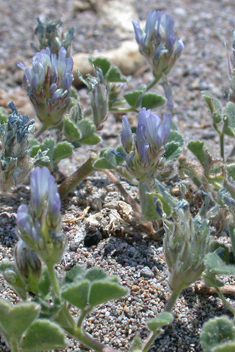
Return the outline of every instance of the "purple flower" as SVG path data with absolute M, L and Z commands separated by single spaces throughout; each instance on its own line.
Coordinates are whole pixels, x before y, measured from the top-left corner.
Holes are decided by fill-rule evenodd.
M 70 88 L 74 79 L 72 71 L 73 69 L 73 59 L 70 57 L 66 57 L 66 51 L 63 47 L 60 49 L 58 58 L 56 54 L 52 54 L 48 47 L 35 54 L 32 60 L 33 65 L 32 69 L 25 67 L 21 61 L 17 63 L 18 67 L 22 68 L 25 72 L 23 79 L 23 86 L 27 92 L 34 107 L 37 115 L 40 121 L 47 126 L 55 126 L 61 121 L 70 101 L 70 94 L 71 96 Z
M 141 143 L 147 143 L 149 147 L 150 152 L 153 154 L 157 153 L 159 150 L 165 143 L 169 135 L 171 127 L 171 114 L 163 113 L 163 122 L 158 115 L 151 113 L 151 109 L 142 108 L 138 115 L 138 123 L 136 136 L 136 140 L 137 146 L 139 142 L 137 138 L 144 141 Z M 138 130 L 142 131 L 138 138 Z
M 167 14 L 163 12 L 150 10 L 147 17 L 145 29 L 145 32 L 143 32 L 138 21 L 133 21 L 133 25 L 135 32 L 135 37 L 137 42 L 139 46 L 140 53 L 146 58 L 152 68 L 154 75 L 156 79 L 160 79 L 163 75 L 167 75 L 170 71 L 178 57 L 180 56 L 182 51 L 184 47 L 182 40 L 177 40 L 175 37 L 173 27 L 174 29 L 174 22 L 172 18 Z
M 128 169 L 134 177 L 140 180 L 146 177 L 153 177 L 159 165 L 160 158 L 164 151 L 163 147 L 169 135 L 171 127 L 171 119 L 172 115 L 167 113 L 163 114 L 163 121 L 158 115 L 151 113 L 151 109 L 142 108 L 138 115 L 138 124 L 135 137 L 135 143 L 132 142 L 133 138 L 127 117 L 123 115 L 123 131 L 121 139 L 124 148 L 127 153 L 125 157 Z
M 64 236 L 61 232 L 60 222 L 61 218 L 60 212 L 61 204 L 60 198 L 55 180 L 46 167 L 36 167 L 32 173 L 30 181 L 31 191 L 31 197 L 30 206 L 22 205 L 18 208 L 17 217 L 18 234 L 30 249 L 36 253 L 46 263 L 51 262 L 55 263 L 59 261 L 63 253 L 66 242 Z

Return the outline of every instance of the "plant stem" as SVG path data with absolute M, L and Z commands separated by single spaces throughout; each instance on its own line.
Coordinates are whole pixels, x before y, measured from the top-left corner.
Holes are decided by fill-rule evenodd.
M 110 347 L 103 344 L 97 341 L 90 335 L 83 330 L 83 328 L 76 328 L 78 329 L 74 330 L 73 336 L 77 338 L 80 342 L 84 344 L 88 347 L 98 352 L 118 352 L 118 350 L 115 350 Z
M 146 92 L 156 85 L 158 81 L 159 81 L 161 77 L 159 78 L 155 78 L 146 88 Z
M 19 352 L 19 347 L 17 342 L 15 338 L 11 340 L 11 348 L 12 352 Z
M 143 344 L 142 348 L 142 352 L 147 352 L 151 346 L 152 344 L 160 333 L 161 333 L 161 332 L 160 328 L 159 330 L 154 331 L 156 332 L 151 331 L 149 334 L 149 335 Z
M 91 312 L 92 308 L 86 310 L 82 310 L 78 320 L 77 323 L 77 327 L 80 328 L 82 327 L 83 319 L 84 321 L 85 316 Z
M 141 207 L 137 203 L 128 193 L 123 187 L 119 180 L 115 177 L 115 175 L 108 170 L 106 169 L 105 169 L 101 171 L 103 172 L 108 176 L 118 189 L 127 202 L 128 203 L 131 205 L 134 210 L 140 214 L 141 214 Z
M 116 108 L 111 108 L 110 111 L 117 112 L 123 112 L 121 113 L 126 112 L 138 112 L 138 110 L 134 108 L 118 108 L 114 109 Z
M 52 285 L 55 295 L 60 299 L 60 290 L 54 267 L 54 265 L 48 264 L 47 265 L 48 272 L 50 279 L 50 281 Z
M 222 132 L 220 135 L 220 153 L 223 160 L 224 162 L 224 135 Z
M 95 153 L 91 153 L 91 154 L 87 161 L 83 164 L 70 176 L 59 186 L 58 190 L 61 198 L 63 198 L 74 188 L 81 182 L 89 175 L 96 170 L 94 169 L 93 164 L 97 157 Z
M 219 297 L 222 301 L 228 310 L 235 316 L 235 307 L 232 306 L 226 299 L 218 287 L 215 287 L 215 289 Z
M 172 309 L 174 305 L 182 290 L 181 287 L 180 289 L 172 291 L 171 295 L 165 306 L 164 311 L 167 312 L 171 312 Z

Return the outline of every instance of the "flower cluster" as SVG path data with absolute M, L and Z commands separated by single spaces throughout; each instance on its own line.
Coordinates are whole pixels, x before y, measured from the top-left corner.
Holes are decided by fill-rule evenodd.
M 125 158 L 128 170 L 137 180 L 148 180 L 153 179 L 156 174 L 157 170 L 161 165 L 161 157 L 164 151 L 164 145 L 169 135 L 171 127 L 171 114 L 163 113 L 163 122 L 158 115 L 152 113 L 150 109 L 142 108 L 138 115 L 138 124 L 135 136 L 133 135 L 126 115 L 123 116 L 123 130 L 121 138 L 122 144 L 127 154 Z
M 52 53 L 58 55 L 61 47 L 65 48 L 67 52 L 67 55 L 69 55 L 71 47 L 71 43 L 74 38 L 74 29 L 72 26 L 67 34 L 59 30 L 62 25 L 62 21 L 60 19 L 55 21 L 42 22 L 38 16 L 37 20 L 38 24 L 35 30 L 35 34 L 38 39 L 38 48 L 31 42 L 31 47 L 37 52 L 44 48 L 49 47 Z
M 174 22 L 172 18 L 167 14 L 163 12 L 150 10 L 147 17 L 145 29 L 145 32 L 141 31 L 140 24 L 138 21 L 133 21 L 134 31 L 135 29 L 135 37 L 137 42 L 139 46 L 140 53 L 145 57 L 152 68 L 153 73 L 156 79 L 160 79 L 163 75 L 167 75 L 169 73 L 178 57 L 180 56 L 182 51 L 184 47 L 182 40 L 177 40 L 174 34 Z
M 21 61 L 17 65 L 25 71 L 23 79 L 23 85 L 28 94 L 31 101 L 34 107 L 39 120 L 43 123 L 44 129 L 49 127 L 58 125 L 61 121 L 66 110 L 69 104 L 71 95 L 70 88 L 74 79 L 72 71 L 73 67 L 73 59 L 70 57 L 66 58 L 66 50 L 63 48 L 60 49 L 58 57 L 54 53 L 53 55 L 48 47 L 35 54 L 32 61 L 33 65 L 32 69 L 25 67 Z
M 30 206 L 22 205 L 18 208 L 17 215 L 17 219 L 18 233 L 20 237 L 30 249 L 36 253 L 45 263 L 55 264 L 60 260 L 63 254 L 66 242 L 65 237 L 61 231 L 60 218 L 61 220 L 60 211 L 61 203 L 54 177 L 50 175 L 49 169 L 45 167 L 41 168 L 37 166 L 32 173 L 30 182 L 31 188 L 31 197 Z
M 34 120 L 29 121 L 29 117 L 25 115 L 23 116 L 18 112 L 13 102 L 12 102 L 7 105 L 12 109 L 12 113 L 8 117 L 8 122 L 1 125 L 0 128 L 0 144 L 1 148 L 0 157 L 0 191 L 5 191 L 9 190 L 12 185 L 22 182 L 25 179 L 33 164 L 30 160 L 28 149 L 29 148 L 28 135 L 34 131 Z
M 168 221 L 164 222 L 165 235 L 163 244 L 166 262 L 167 262 L 169 273 L 168 279 L 171 290 L 178 292 L 187 287 L 200 278 L 202 273 L 205 268 L 204 261 L 206 255 L 209 251 L 210 237 L 210 229 L 209 220 L 203 219 L 199 214 L 193 219 L 189 210 L 189 206 L 186 202 L 183 207 L 177 210 L 178 217 L 177 221 L 172 222 Z

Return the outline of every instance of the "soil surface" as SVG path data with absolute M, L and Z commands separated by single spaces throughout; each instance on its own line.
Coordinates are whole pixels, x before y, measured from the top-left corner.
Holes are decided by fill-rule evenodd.
M 102 305 L 89 316 L 85 323 L 86 330 L 100 341 L 120 350 L 127 350 L 136 332 L 143 340 L 147 335 L 146 321 L 161 311 L 170 293 L 167 283 L 167 270 L 164 260 L 162 242 L 151 239 L 140 229 L 136 229 L 131 222 L 131 210 L 105 174 L 96 173 L 81 184 L 64 200 L 62 206 L 63 228 L 68 237 L 68 249 L 61 263 L 57 265 L 58 274 L 77 264 L 86 264 L 88 268 L 95 266 L 104 268 L 108 274 L 119 276 L 122 284 L 130 287 L 130 295 L 122 299 Z M 175 30 L 178 38 L 182 38 L 185 45 L 183 53 L 169 76 L 169 80 L 172 85 L 175 104 L 173 118 L 186 140 L 199 139 L 207 142 L 217 156 L 219 139 L 212 126 L 211 119 L 201 94 L 201 90 L 208 90 L 218 98 L 225 105 L 228 95 L 229 81 L 226 55 L 232 44 L 233 39 L 232 32 L 235 28 L 235 2 L 231 0 L 158 0 L 135 0 L 133 3 L 140 20 L 145 20 L 149 9 L 162 10 L 170 14 L 175 22 Z M 34 53 L 30 47 L 38 15 L 42 21 L 48 16 L 52 19 L 65 18 L 64 28 L 75 27 L 75 39 L 73 43 L 73 53 L 103 51 L 115 48 L 121 44 L 121 38 L 114 26 L 101 16 L 93 1 L 81 1 L 84 10 L 75 10 L 75 3 L 71 0 L 16 0 L 0 0 L 0 83 L 0 105 L 6 106 L 12 99 L 23 114 L 35 118 L 34 113 L 20 84 L 20 77 L 16 62 L 20 60 L 29 64 Z M 202 352 L 199 336 L 203 323 L 214 316 L 230 315 L 217 296 L 196 294 L 193 285 L 182 293 L 173 311 L 174 321 L 155 342 L 150 351 Z M 19 205 L 29 201 L 29 189 L 27 185 L 14 190 L 12 194 L 0 196 L 0 260 L 8 258 L 12 260 L 14 244 L 17 240 L 15 233 L 15 214 Z M 109 114 L 107 123 L 101 133 L 103 140 L 101 147 L 117 145 L 121 124 L 121 116 Z M 135 72 L 123 89 L 130 90 L 143 84 L 147 84 L 153 79 L 149 69 Z M 87 147 L 78 150 L 72 161 L 68 160 L 61 164 L 61 171 L 69 175 L 86 157 Z M 12 289 L 0 277 L 0 297 L 16 302 L 17 298 Z M 79 351 L 85 347 L 68 336 L 68 348 L 63 351 Z M 122 179 L 123 185 L 133 198 L 137 198 L 137 190 Z M 78 87 L 81 101 L 85 106 L 87 102 L 86 88 Z M 226 139 L 226 154 L 233 147 L 232 140 Z M 84 240 L 88 233 L 95 242 L 84 245 Z M 221 242 L 228 243 L 228 238 L 223 234 L 217 234 Z M 1 338 L 0 351 L 9 351 Z M 227 277 L 224 283 L 233 283 L 233 278 Z M 130 119 L 136 120 L 136 114 L 129 114 Z M 156 87 L 155 92 L 162 92 L 161 87 Z M 79 312 L 73 310 L 74 318 Z

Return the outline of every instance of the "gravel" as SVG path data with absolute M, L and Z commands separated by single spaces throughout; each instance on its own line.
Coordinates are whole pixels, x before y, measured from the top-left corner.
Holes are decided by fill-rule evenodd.
M 99 306 L 88 318 L 85 323 L 86 330 L 99 340 L 121 350 L 126 350 L 137 332 L 143 340 L 147 335 L 146 321 L 153 317 L 163 309 L 170 292 L 167 283 L 167 270 L 163 255 L 162 242 L 151 240 L 146 234 L 134 228 L 118 211 L 117 202 L 124 201 L 115 188 L 103 174 L 96 174 L 84 182 L 63 201 L 63 228 L 68 237 L 68 249 L 61 263 L 56 266 L 59 274 L 77 264 L 86 264 L 88 268 L 101 266 L 108 274 L 119 276 L 121 284 L 130 288 L 130 294 L 122 299 Z M 183 55 L 177 63 L 169 78 L 173 88 L 175 104 L 174 121 L 185 136 L 186 141 L 198 138 L 206 141 L 214 152 L 218 151 L 218 138 L 211 126 L 211 121 L 200 91 L 209 90 L 225 104 L 227 98 L 228 80 L 225 41 L 230 48 L 232 41 L 232 31 L 235 27 L 234 13 L 235 3 L 231 0 L 218 1 L 214 0 L 195 1 L 171 0 L 158 0 L 157 8 L 168 12 L 174 19 L 178 37 L 182 38 L 185 44 Z M 0 0 L 1 23 L 0 28 L 0 76 L 1 84 L 0 97 L 6 93 L 15 95 L 19 90 L 18 70 L 15 64 L 19 59 L 29 63 L 33 54 L 29 44 L 33 37 L 36 16 L 40 15 L 42 20 L 47 15 L 54 19 L 61 15 L 65 18 L 67 27 L 74 26 L 76 33 L 73 52 L 94 52 L 114 48 L 119 45 L 120 41 L 114 27 L 105 24 L 92 8 L 82 12 L 74 12 L 72 0 L 43 0 L 39 1 L 13 0 L 9 1 L 6 7 L 6 1 Z M 173 312 L 175 318 L 172 324 L 167 327 L 151 348 L 151 352 L 155 351 L 162 352 L 201 352 L 199 336 L 203 323 L 213 317 L 229 313 L 216 296 L 196 294 L 193 285 L 184 291 L 176 303 Z M 17 240 L 15 233 L 15 214 L 19 205 L 28 202 L 29 196 L 28 186 L 24 186 L 0 198 L 0 260 L 5 259 L 13 260 L 13 247 Z M 115 135 L 121 130 L 121 124 L 118 116 L 110 116 L 106 130 L 104 145 L 116 143 Z M 156 8 L 156 0 L 135 0 L 135 5 L 141 20 L 144 20 L 149 9 Z M 151 80 L 151 74 L 148 70 L 134 77 L 124 89 L 130 90 Z M 0 297 L 14 302 L 18 300 L 11 288 L 0 277 Z M 102 235 L 102 240 L 96 244 L 86 248 L 83 241 L 88 232 L 94 234 L 98 230 Z M 86 149 L 82 149 L 82 153 L 74 157 L 73 163 L 61 165 L 63 170 L 70 174 L 83 159 Z M 69 337 L 69 345 L 64 351 L 79 351 L 86 348 Z M 99 228 L 92 228 L 90 217 L 98 213 L 101 217 Z M 124 185 L 135 199 L 137 193 L 136 189 L 125 182 Z M 83 220 L 77 220 L 88 206 L 91 207 Z M 9 351 L 1 338 L 0 343 L 0 351 Z M 231 149 L 231 140 L 227 138 L 226 153 Z M 224 278 L 225 283 L 234 283 L 233 277 Z M 113 208 L 106 205 L 112 202 L 116 204 Z M 78 312 L 74 309 L 72 314 L 76 317 Z M 112 228 L 108 227 L 112 219 Z M 228 244 L 226 236 L 223 241 Z M 86 91 L 82 89 L 81 96 Z M 135 121 L 135 116 L 129 115 Z M 118 219 L 115 223 L 115 215 Z

